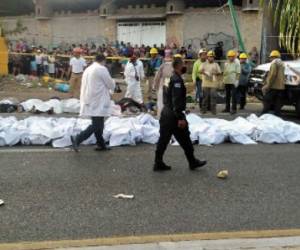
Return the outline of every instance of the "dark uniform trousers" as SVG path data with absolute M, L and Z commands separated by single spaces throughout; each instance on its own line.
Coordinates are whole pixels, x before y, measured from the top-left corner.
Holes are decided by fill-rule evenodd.
M 237 89 L 234 84 L 225 84 L 226 98 L 226 111 L 230 111 L 231 110 L 236 111 L 237 109 Z M 230 109 L 231 103 L 232 100 L 232 109 Z
M 172 111 L 165 107 L 162 112 L 160 120 L 160 137 L 157 146 L 155 160 L 158 164 L 163 161 L 163 156 L 169 143 L 173 135 L 183 149 L 188 160 L 191 165 L 195 159 L 194 154 L 194 150 L 193 145 L 190 138 L 190 134 L 188 126 L 183 129 L 178 128 L 178 119 L 174 115 Z
M 242 109 L 246 106 L 246 102 L 247 92 L 248 87 L 246 86 L 239 85 L 237 89 L 238 93 L 238 97 L 241 110 Z
M 264 108 L 263 109 L 262 114 L 265 114 L 271 111 L 272 110 L 274 110 L 275 114 L 275 115 L 279 116 L 281 113 L 282 104 L 281 100 L 282 98 L 283 90 L 271 89 L 267 91 L 267 92 L 264 96 L 263 100 L 263 104 Z
M 77 139 L 78 145 L 87 139 L 94 133 L 97 141 L 97 145 L 101 147 L 103 147 L 105 146 L 105 142 L 103 138 L 104 122 L 104 117 L 92 117 L 92 124 L 79 134 L 76 139 Z

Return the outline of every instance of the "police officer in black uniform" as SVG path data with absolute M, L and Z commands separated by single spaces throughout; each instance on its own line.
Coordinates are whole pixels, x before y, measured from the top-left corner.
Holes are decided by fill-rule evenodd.
M 171 170 L 171 167 L 166 165 L 163 161 L 163 156 L 173 134 L 177 140 L 184 151 L 189 164 L 190 169 L 194 170 L 203 166 L 206 165 L 206 161 L 201 161 L 195 158 L 193 145 L 190 138 L 190 134 L 187 121 L 184 112 L 186 108 L 186 88 L 182 79 L 181 75 L 185 73 L 186 69 L 183 62 L 181 58 L 176 58 L 173 63 L 174 72 L 171 78 L 168 86 L 164 86 L 164 91 L 163 95 L 164 103 L 164 107 L 161 114 L 160 125 L 160 137 L 157 146 L 155 157 L 154 171 L 166 171 Z

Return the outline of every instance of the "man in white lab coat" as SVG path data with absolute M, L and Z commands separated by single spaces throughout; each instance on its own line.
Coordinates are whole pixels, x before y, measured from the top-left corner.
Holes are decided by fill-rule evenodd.
M 92 120 L 92 124 L 85 130 L 76 136 L 71 137 L 73 149 L 78 153 L 78 148 L 80 144 L 87 139 L 94 133 L 96 137 L 97 141 L 97 146 L 96 150 L 99 151 L 107 150 L 109 149 L 105 144 L 103 137 L 104 123 L 104 118 L 110 116 L 111 112 L 111 100 L 110 91 L 113 91 L 115 88 L 115 82 L 111 77 L 107 69 L 103 64 L 105 60 L 105 55 L 97 55 L 95 62 L 84 71 L 82 78 L 82 82 L 80 100 L 80 116 L 86 117 L 90 117 Z
M 143 104 L 143 97 L 141 89 L 141 82 L 144 78 L 145 77 L 143 63 L 138 59 L 137 55 L 133 55 L 130 60 L 127 64 L 125 68 L 124 74 L 126 83 L 127 85 L 127 90 L 125 96 L 126 98 L 130 98 L 139 103 L 139 104 Z

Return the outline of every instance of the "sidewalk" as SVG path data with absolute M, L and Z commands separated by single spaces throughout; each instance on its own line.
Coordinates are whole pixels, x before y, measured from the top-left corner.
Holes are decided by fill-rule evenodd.
M 182 250 L 246 250 L 300 250 L 300 237 L 286 237 L 284 238 L 276 238 L 254 239 L 241 239 L 219 240 L 208 240 L 194 241 L 172 242 L 165 242 L 150 244 L 122 245 L 120 246 L 108 246 L 94 247 L 72 248 L 59 248 L 54 250 Z

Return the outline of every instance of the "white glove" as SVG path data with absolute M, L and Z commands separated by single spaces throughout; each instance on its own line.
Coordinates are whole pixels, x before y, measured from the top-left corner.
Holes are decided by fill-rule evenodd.
M 239 86 L 239 80 L 236 80 L 234 84 L 236 88 L 237 87 Z

